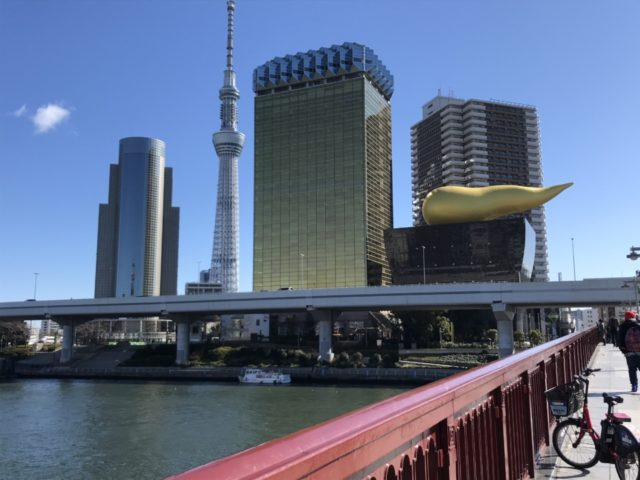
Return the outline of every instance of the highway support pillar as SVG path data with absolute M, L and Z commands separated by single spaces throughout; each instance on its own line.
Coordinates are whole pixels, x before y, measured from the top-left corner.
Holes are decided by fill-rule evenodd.
M 324 311 L 316 310 L 312 312 L 314 320 L 318 321 L 319 333 L 319 356 L 321 361 L 331 363 L 333 359 L 334 355 L 332 351 L 332 332 L 333 328 L 332 321 L 332 311 Z
M 499 357 L 504 358 L 513 354 L 514 349 L 513 326 L 513 321 L 515 310 L 509 307 L 508 305 L 501 302 L 494 302 L 492 305 L 492 310 L 497 322 L 498 338 L 498 343 Z
M 528 331 L 525 327 L 525 322 L 527 313 L 525 308 L 518 308 L 515 315 L 516 331 L 519 331 L 524 333 Z
M 189 361 L 190 327 L 190 319 L 187 317 L 172 318 L 176 323 L 176 365 L 181 366 L 187 366 Z
M 62 325 L 63 333 L 62 350 L 61 348 L 60 363 L 65 364 L 70 362 L 72 358 L 73 354 L 73 349 L 75 334 L 75 326 L 73 320 L 65 320 L 61 321 L 57 321 Z

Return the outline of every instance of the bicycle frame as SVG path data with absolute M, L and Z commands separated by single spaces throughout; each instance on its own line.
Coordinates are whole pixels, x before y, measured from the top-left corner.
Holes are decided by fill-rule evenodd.
M 575 377 L 585 384 L 585 397 L 582 412 L 580 432 L 576 440 L 573 444 L 574 448 L 579 444 L 587 433 L 593 440 L 597 448 L 599 461 L 605 463 L 614 463 L 618 456 L 613 447 L 613 439 L 615 434 L 615 430 L 621 426 L 620 422 L 614 416 L 613 408 L 614 404 L 607 403 L 608 409 L 606 416 L 601 422 L 601 429 L 600 436 L 594 429 L 588 405 L 588 400 L 589 380 L 580 376 Z M 609 427 L 613 427 L 613 431 L 608 433 Z M 608 443 L 606 439 L 612 439 Z
M 585 384 L 585 397 L 582 410 L 580 434 L 578 436 L 576 440 L 573 444 L 574 448 L 581 442 L 585 434 L 588 433 L 593 440 L 599 452 L 601 449 L 600 435 L 594 430 L 590 413 L 588 406 L 588 400 L 589 380 L 584 378 L 581 376 L 577 376 L 578 379 Z M 600 432 L 604 434 L 606 432 Z

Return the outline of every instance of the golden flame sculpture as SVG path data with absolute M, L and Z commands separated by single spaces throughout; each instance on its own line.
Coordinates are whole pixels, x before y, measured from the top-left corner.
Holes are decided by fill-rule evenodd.
M 423 217 L 428 225 L 445 224 L 493 220 L 511 214 L 523 212 L 542 205 L 572 185 L 572 182 L 548 187 L 529 187 L 514 185 L 501 185 L 481 187 L 446 186 L 437 188 L 427 194 L 422 207 Z

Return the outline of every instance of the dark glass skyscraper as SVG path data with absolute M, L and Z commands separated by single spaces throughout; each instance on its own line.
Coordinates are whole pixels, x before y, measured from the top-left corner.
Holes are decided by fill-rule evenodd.
M 301 288 L 324 288 L 388 284 L 391 279 L 384 244 L 384 231 L 392 227 L 391 116 L 390 100 L 393 90 L 393 78 L 370 48 L 353 42 L 274 59 L 254 70 L 255 112 L 254 247 L 253 290 L 271 290 L 288 287 Z
M 100 205 L 96 270 L 95 297 L 146 296 L 177 293 L 177 273 L 179 208 L 171 207 L 172 195 L 172 168 L 165 168 L 165 143 L 159 140 L 141 137 L 131 137 L 120 140 L 119 164 L 110 166 L 109 203 Z

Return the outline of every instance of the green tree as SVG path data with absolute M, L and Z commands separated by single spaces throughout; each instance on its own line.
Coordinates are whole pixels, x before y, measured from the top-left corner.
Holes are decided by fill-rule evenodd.
M 369 358 L 367 366 L 373 368 L 379 367 L 382 366 L 383 362 L 383 358 L 382 357 L 379 353 L 375 353 L 370 357 Z
M 521 331 L 517 331 L 515 332 L 514 333 L 514 340 L 517 344 L 519 348 L 522 348 L 523 347 L 523 343 L 525 339 L 525 334 Z
M 489 339 L 491 346 L 495 344 L 498 338 L 498 330 L 496 329 L 487 329 L 485 333 L 485 337 Z
M 440 340 L 446 342 L 453 342 L 454 336 L 453 323 L 450 319 L 443 315 L 436 316 L 437 329 L 439 330 Z
M 439 326 L 444 325 L 449 322 L 448 318 L 443 316 L 442 312 L 428 311 L 400 311 L 393 314 L 400 320 L 401 324 L 404 346 L 409 347 L 413 342 L 419 347 L 424 347 L 432 345 L 439 345 L 440 333 Z M 452 328 L 447 324 L 443 332 L 443 341 L 445 334 L 452 338 Z
M 24 345 L 28 342 L 29 334 L 29 330 L 23 321 L 16 321 L 14 322 L 0 322 L 0 349 L 9 345 L 13 346 Z
M 339 368 L 349 368 L 353 366 L 353 364 L 347 352 L 342 352 L 335 357 L 334 358 L 334 366 L 335 366 Z
M 540 344 L 543 343 L 543 339 L 542 335 L 540 331 L 536 329 L 529 331 L 529 339 L 532 345 L 535 346 Z
M 351 359 L 354 367 L 363 367 L 364 365 L 364 357 L 362 353 L 360 352 L 356 352 L 351 355 Z
M 485 333 L 487 329 L 494 328 L 495 324 L 495 318 L 490 310 L 448 310 L 446 314 L 447 316 L 455 326 L 455 337 L 456 341 L 464 343 L 482 342 L 487 338 Z

